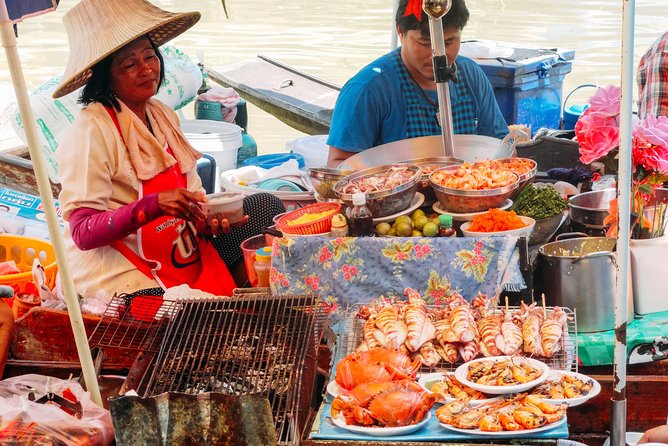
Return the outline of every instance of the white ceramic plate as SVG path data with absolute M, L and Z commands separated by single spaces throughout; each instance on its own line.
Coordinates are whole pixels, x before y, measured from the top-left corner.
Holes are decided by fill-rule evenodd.
M 455 372 L 455 377 L 463 384 L 487 394 L 501 395 L 503 394 L 524 392 L 538 385 L 548 378 L 550 369 L 545 363 L 531 358 L 513 358 L 506 356 L 498 356 L 496 357 L 489 357 L 476 359 L 463 364 L 458 367 Z M 470 365 L 483 361 L 502 361 L 504 360 L 527 361 L 533 367 L 542 370 L 542 374 L 536 379 L 523 384 L 504 386 L 483 385 L 472 382 L 467 379 L 468 369 Z
M 431 387 L 437 382 L 441 381 L 444 377 L 444 373 L 440 372 L 430 373 L 422 374 L 418 376 L 418 383 L 431 392 Z M 500 400 L 503 396 L 497 396 L 485 399 L 475 400 L 470 400 L 469 403 L 470 406 L 474 406 L 494 401 Z M 437 402 L 434 404 L 441 404 L 453 401 L 456 399 L 454 398 L 445 398 L 443 402 Z M 446 373 L 450 375 L 454 375 L 454 373 Z
M 432 209 L 437 213 L 441 214 L 450 215 L 452 216 L 454 221 L 468 221 L 472 220 L 476 216 L 484 213 L 488 211 L 477 212 L 473 213 L 455 213 L 444 210 L 438 201 L 432 205 Z M 513 203 L 512 199 L 507 199 L 498 209 L 505 210 L 511 207 Z
M 335 381 L 330 381 L 326 387 L 326 389 L 327 393 L 333 397 L 337 397 L 337 396 L 342 394 L 346 395 L 347 391 L 343 388 Z
M 379 218 L 374 218 L 373 223 L 375 224 L 383 222 L 390 222 L 396 220 L 399 216 L 407 214 L 420 207 L 425 200 L 425 196 L 420 192 L 416 192 L 410 206 L 406 209 L 397 213 L 387 216 Z
M 595 380 L 581 373 L 558 370 L 552 370 L 548 376 L 547 381 L 560 379 L 562 375 L 567 375 L 572 376 L 583 381 L 592 381 L 593 385 L 592 388 L 588 394 L 580 397 L 567 399 L 553 399 L 541 396 L 542 399 L 551 403 L 558 404 L 565 403 L 572 407 L 577 406 L 584 403 L 590 399 L 593 398 L 599 394 L 601 390 L 601 385 Z
M 473 435 L 503 437 L 517 437 L 521 436 L 523 437 L 537 433 L 550 430 L 565 424 L 567 418 L 564 416 L 563 418 L 554 423 L 548 424 L 535 429 L 529 429 L 517 431 L 501 431 L 495 432 L 483 431 L 479 429 L 461 429 L 444 423 L 438 422 L 444 428 L 455 432 Z
M 396 427 L 365 427 L 347 424 L 342 416 L 338 418 L 331 418 L 334 424 L 339 427 L 358 434 L 380 437 L 388 437 L 412 433 L 418 430 L 427 424 L 431 417 L 431 413 L 427 413 L 423 420 L 419 423 L 406 426 Z

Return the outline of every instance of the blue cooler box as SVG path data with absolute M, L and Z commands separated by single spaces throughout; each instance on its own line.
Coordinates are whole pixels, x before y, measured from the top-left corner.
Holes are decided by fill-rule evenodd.
M 508 124 L 522 124 L 531 125 L 532 132 L 542 127 L 558 129 L 560 125 L 563 87 L 563 80 L 571 70 L 575 51 L 559 49 L 536 49 L 514 48 L 513 54 L 508 57 L 493 59 L 474 59 L 482 68 L 494 88 L 494 93 L 502 113 Z

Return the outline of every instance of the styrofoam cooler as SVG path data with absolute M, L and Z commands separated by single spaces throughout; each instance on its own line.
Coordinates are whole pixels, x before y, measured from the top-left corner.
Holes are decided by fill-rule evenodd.
M 322 167 L 327 165 L 329 147 L 326 142 L 328 135 L 313 135 L 299 138 L 286 143 L 286 149 L 291 152 L 303 156 L 306 168 L 318 167 Z
M 241 128 L 237 125 L 221 121 L 205 120 L 182 120 L 181 127 L 186 137 L 193 147 L 199 151 L 209 154 L 215 159 L 218 172 L 234 169 L 237 167 L 237 156 L 239 148 L 242 146 L 242 139 Z
M 668 255 L 668 234 L 661 237 L 646 239 L 630 239 L 630 263 L 632 274 L 632 284 L 635 312 L 641 314 L 668 311 L 668 295 L 665 290 L 663 280 L 668 274 L 668 264 L 664 261 Z

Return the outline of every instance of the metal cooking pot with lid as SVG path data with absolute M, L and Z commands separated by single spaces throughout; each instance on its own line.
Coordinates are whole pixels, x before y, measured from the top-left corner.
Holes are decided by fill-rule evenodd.
M 539 267 L 542 289 L 549 304 L 567 307 L 576 310 L 578 332 L 594 332 L 614 329 L 614 303 L 616 292 L 617 257 L 615 251 L 616 238 L 605 237 L 588 237 L 584 234 L 560 234 L 557 241 L 546 244 L 539 248 Z M 629 314 L 633 314 L 631 293 L 628 294 Z M 563 240 L 559 238 L 574 235 L 586 236 Z
M 571 222 L 571 228 L 573 231 L 582 232 L 592 236 L 604 236 L 606 227 L 603 222 L 607 215 L 610 201 L 616 197 L 616 190 L 613 188 L 587 192 L 575 195 L 570 199 L 568 204 Z

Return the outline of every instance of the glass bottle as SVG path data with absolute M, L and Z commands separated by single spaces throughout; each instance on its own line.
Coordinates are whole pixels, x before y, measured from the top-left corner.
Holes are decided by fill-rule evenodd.
M 456 230 L 452 226 L 452 216 L 450 215 L 441 214 L 439 217 L 439 228 L 438 237 L 456 237 Z
M 351 235 L 359 237 L 362 236 L 374 236 L 374 226 L 372 214 L 366 203 L 366 195 L 363 193 L 356 193 L 352 195 L 353 207 L 350 216 L 350 229 Z
M 348 225 L 345 217 L 341 214 L 336 214 L 332 217 L 331 230 L 331 237 L 347 237 L 349 233 Z
M 260 248 L 256 251 L 256 261 L 254 265 L 258 280 L 257 281 L 257 287 L 269 287 L 270 283 L 269 278 L 271 265 L 272 247 L 264 247 Z

